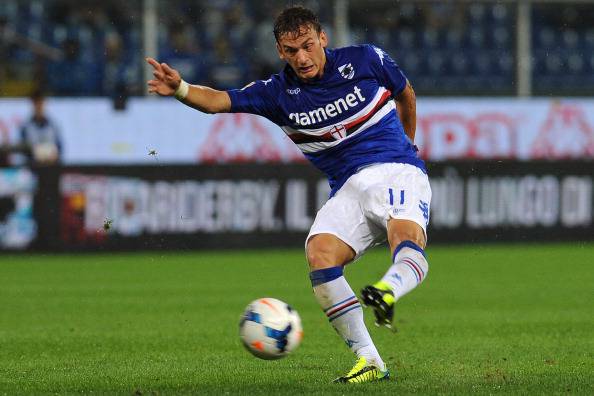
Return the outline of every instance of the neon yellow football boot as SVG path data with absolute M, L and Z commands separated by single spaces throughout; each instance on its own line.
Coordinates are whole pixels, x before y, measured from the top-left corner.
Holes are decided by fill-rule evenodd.
M 334 380 L 333 383 L 362 383 L 389 379 L 390 375 L 389 371 L 387 368 L 383 371 L 374 365 L 370 365 L 364 357 L 359 357 L 354 367 L 345 375 Z
M 386 282 L 380 281 L 372 285 L 366 286 L 361 291 L 361 299 L 364 306 L 369 306 L 373 308 L 375 317 L 375 322 L 376 326 L 385 326 L 388 328 L 392 329 L 392 325 L 394 313 L 394 304 L 396 300 L 394 294 L 389 285 Z

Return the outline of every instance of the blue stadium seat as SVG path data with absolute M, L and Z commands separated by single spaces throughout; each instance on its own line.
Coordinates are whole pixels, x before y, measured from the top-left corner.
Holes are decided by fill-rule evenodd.
M 397 36 L 399 47 L 404 48 L 411 48 L 415 47 L 416 43 L 416 37 L 415 33 L 412 29 L 408 28 L 403 28 L 398 30 Z
M 486 36 L 484 28 L 479 25 L 475 25 L 468 29 L 467 33 L 468 37 L 467 36 L 468 45 L 475 50 L 479 50 L 485 47 L 486 40 Z
M 500 4 L 494 4 L 490 6 L 490 14 L 493 24 L 500 26 L 509 25 L 511 17 L 510 7 L 509 3 L 508 5 L 499 3 Z
M 469 61 L 467 57 L 465 52 L 461 51 L 460 52 L 454 53 L 450 60 L 452 74 L 457 75 L 466 75 L 469 69 Z
M 426 55 L 426 63 L 427 67 L 426 69 L 428 74 L 433 76 L 446 75 L 447 71 L 446 60 L 446 56 L 440 51 L 436 51 Z
M 418 73 L 422 71 L 422 63 L 423 61 L 420 56 L 413 53 L 411 53 L 403 57 L 400 61 L 403 69 L 408 75 L 412 73 Z
M 511 37 L 509 31 L 509 27 L 503 26 L 497 26 L 492 32 L 493 46 L 497 48 L 511 48 Z
M 487 14 L 486 5 L 479 3 L 474 3 L 469 6 L 468 15 L 469 13 L 469 26 L 479 26 L 484 25 Z
M 440 47 L 440 34 L 436 28 L 428 27 L 421 32 L 421 46 L 426 49 L 434 49 Z
M 499 62 L 499 66 L 503 74 L 509 75 L 513 73 L 515 69 L 515 61 L 516 63 L 515 55 L 508 51 L 497 54 L 497 58 Z
M 557 36 L 554 29 L 547 27 L 540 27 L 537 31 L 536 35 L 537 35 L 535 48 L 554 48 L 557 44 Z
M 559 55 L 555 53 L 550 53 L 552 54 L 548 54 L 545 60 L 546 74 L 551 75 L 561 75 L 564 71 L 564 65 L 563 58 Z
M 594 28 L 590 28 L 583 32 L 583 43 L 585 48 L 587 52 L 592 52 L 594 49 Z
M 386 29 L 380 28 L 375 28 L 370 38 L 370 42 L 375 44 L 383 48 L 387 48 L 390 47 L 392 31 Z M 396 42 L 400 43 L 404 47 L 406 43 L 396 38 Z
M 459 28 L 455 27 L 447 30 L 445 35 L 446 37 L 446 46 L 453 50 L 457 50 L 461 48 L 463 43 L 464 37 L 464 31 Z
M 567 29 L 561 33 L 562 43 L 566 50 L 567 49 L 573 49 L 577 48 L 580 43 L 579 42 L 579 36 L 576 30 L 572 29 Z
M 568 51 L 567 61 L 567 65 L 569 74 L 575 75 L 579 75 L 585 72 L 586 70 L 585 54 L 578 51 Z
M 484 51 L 477 51 L 472 58 L 472 63 L 474 74 L 481 75 L 487 75 L 493 71 L 493 61 L 491 52 L 482 50 Z

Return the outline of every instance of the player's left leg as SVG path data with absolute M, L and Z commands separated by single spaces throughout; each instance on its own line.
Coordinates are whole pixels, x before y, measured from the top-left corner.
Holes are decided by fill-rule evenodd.
M 376 223 L 384 226 L 392 254 L 392 264 L 382 279 L 374 284 L 366 287 L 361 292 L 363 304 L 373 307 L 376 318 L 376 324 L 391 327 L 394 303 L 421 283 L 428 273 L 428 264 L 424 254 L 424 249 L 426 242 L 426 229 L 429 219 L 429 211 L 431 199 L 431 191 L 427 175 L 417 167 L 405 164 L 382 164 L 368 170 L 367 180 L 374 183 L 366 188 L 366 193 L 364 211 L 367 217 Z
M 388 240 L 392 254 L 392 264 L 381 280 L 373 285 L 365 287 L 362 291 L 362 299 L 365 304 L 373 307 L 376 318 L 376 324 L 391 327 L 393 318 L 395 301 L 411 291 L 421 283 L 427 276 L 429 267 L 424 253 L 425 241 L 425 234 L 420 225 L 410 220 L 390 219 L 388 223 Z
M 396 298 L 400 298 L 409 292 L 421 283 L 425 278 L 428 272 L 428 263 L 425 257 L 424 250 L 426 243 L 425 232 L 420 225 L 410 220 L 390 219 L 388 223 L 388 239 L 392 255 L 392 265 L 381 280 L 388 285 L 394 292 Z

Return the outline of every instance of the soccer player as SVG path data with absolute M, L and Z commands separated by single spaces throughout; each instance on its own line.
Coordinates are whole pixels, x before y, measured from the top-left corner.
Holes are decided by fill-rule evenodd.
M 240 89 L 222 91 L 185 82 L 176 70 L 151 58 L 146 59 L 154 69 L 154 79 L 148 81 L 149 92 L 165 96 L 174 96 L 185 104 L 206 113 L 237 112 L 251 113 L 263 116 L 277 124 L 315 166 L 327 175 L 331 189 L 330 198 L 317 214 L 306 241 L 306 249 L 314 295 L 332 325 L 357 357 L 355 367 L 334 381 L 359 383 L 389 378 L 389 372 L 366 328 L 360 303 L 343 275 L 343 267 L 358 258 L 369 248 L 387 240 L 392 253 L 391 265 L 383 278 L 360 291 L 362 302 L 374 310 L 377 325 L 391 326 L 395 302 L 423 281 L 429 271 L 424 252 L 431 196 L 431 192 L 424 164 L 418 157 L 414 142 L 416 123 L 416 101 L 413 89 L 395 62 L 380 48 L 370 45 L 362 45 L 333 49 L 327 49 L 328 39 L 315 14 L 304 7 L 291 7 L 284 10 L 275 21 L 274 32 L 278 54 L 287 64 L 281 72 L 266 79 L 253 82 Z

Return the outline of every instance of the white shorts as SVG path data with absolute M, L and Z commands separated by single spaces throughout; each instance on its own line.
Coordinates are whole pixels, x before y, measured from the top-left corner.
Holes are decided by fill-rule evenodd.
M 306 241 L 315 235 L 323 233 L 333 234 L 352 248 L 356 254 L 355 261 L 368 249 L 387 240 L 387 223 L 390 218 L 409 220 L 419 224 L 425 233 L 429 220 L 429 212 L 432 193 L 427 175 L 416 166 L 399 163 L 383 163 L 366 167 L 350 177 L 334 196 L 327 201 L 317 214 Z

